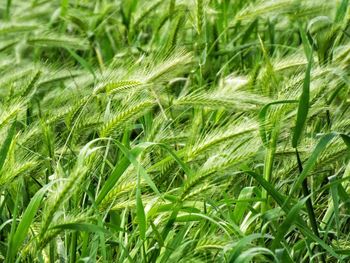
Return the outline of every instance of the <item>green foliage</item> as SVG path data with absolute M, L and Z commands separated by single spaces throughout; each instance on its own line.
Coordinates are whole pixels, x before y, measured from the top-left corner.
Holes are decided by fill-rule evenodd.
M 349 1 L 301 0 L 199 0 L 99 1 L 77 0 L 8 0 L 0 3 L 0 250 L 0 261 L 9 262 L 349 262 L 350 134 L 350 80 Z

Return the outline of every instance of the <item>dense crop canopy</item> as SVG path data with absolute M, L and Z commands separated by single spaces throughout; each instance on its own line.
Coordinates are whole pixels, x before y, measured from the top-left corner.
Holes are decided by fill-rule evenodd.
M 350 166 L 350 9 L 348 0 L 121 0 L 7 0 L 0 4 L 0 261 L 9 262 L 315 262 L 349 262 Z

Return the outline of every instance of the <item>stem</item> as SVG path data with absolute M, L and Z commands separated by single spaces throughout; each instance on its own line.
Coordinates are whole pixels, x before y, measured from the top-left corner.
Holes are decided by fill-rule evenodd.
M 272 132 L 270 141 L 269 145 L 267 149 L 267 152 L 265 156 L 264 167 L 264 171 L 263 176 L 265 180 L 269 183 L 271 182 L 272 177 L 272 173 L 274 158 L 276 150 L 277 140 L 279 132 L 279 128 L 278 124 L 275 123 L 275 127 L 273 131 Z M 262 198 L 266 201 L 262 203 L 261 208 L 261 214 L 265 213 L 268 209 L 268 194 L 266 190 L 262 188 Z
M 307 178 L 305 178 L 302 183 L 302 189 L 304 197 L 308 197 L 308 199 L 306 201 L 306 207 L 311 226 L 312 229 L 315 235 L 319 238 L 320 238 L 317 221 L 316 218 L 312 202 L 310 195 L 310 192 L 308 188 Z M 297 160 L 298 165 L 299 173 L 302 173 L 303 169 L 301 159 L 298 151 L 296 147 L 295 149 Z M 321 262 L 325 262 L 325 259 L 323 253 L 321 256 Z
M 76 262 L 76 254 L 77 238 L 77 233 L 75 232 L 73 232 L 71 238 L 70 255 L 70 261 L 68 262 Z
M 55 261 L 55 245 L 54 241 L 50 241 L 49 246 L 49 255 L 50 263 L 54 263 Z
M 274 159 L 275 147 L 269 147 L 268 149 L 267 147 L 267 152 L 265 156 L 264 172 L 263 176 L 266 181 L 269 182 L 271 181 L 272 173 L 272 168 Z M 261 209 L 262 214 L 268 210 L 268 194 L 266 190 L 264 189 L 262 189 L 262 199 L 266 199 L 265 200 L 262 204 Z
M 317 237 L 320 237 L 319 234 L 317 222 L 316 220 L 314 211 L 311 199 L 309 197 L 306 202 L 306 206 L 308 214 L 310 221 L 311 226 L 314 232 Z M 308 197 L 310 194 L 308 187 L 307 179 L 303 179 L 305 180 L 302 183 L 302 192 L 303 190 L 304 197 Z M 302 164 L 299 153 L 297 149 L 295 149 L 296 153 L 297 161 L 300 174 L 303 170 Z

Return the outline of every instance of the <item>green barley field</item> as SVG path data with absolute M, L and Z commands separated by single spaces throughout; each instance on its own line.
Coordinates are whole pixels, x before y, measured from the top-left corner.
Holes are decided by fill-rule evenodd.
M 0 262 L 98 263 L 109 262 L 125 263 L 254 262 L 304 263 L 311 262 L 350 262 L 350 0 L 2 0 L 0 4 Z

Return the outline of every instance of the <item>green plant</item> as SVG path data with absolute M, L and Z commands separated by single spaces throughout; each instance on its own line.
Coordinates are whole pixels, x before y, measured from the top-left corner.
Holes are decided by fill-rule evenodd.
M 349 262 L 350 135 L 349 64 L 349 1 L 251 0 L 247 1 L 217 0 L 122 1 L 54 0 L 13 0 L 0 3 L 0 236 L 0 259 L 5 262 L 312 262 Z

